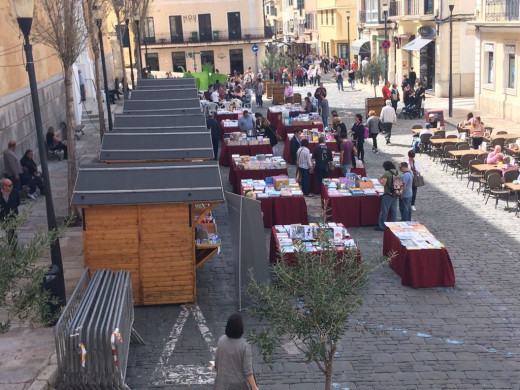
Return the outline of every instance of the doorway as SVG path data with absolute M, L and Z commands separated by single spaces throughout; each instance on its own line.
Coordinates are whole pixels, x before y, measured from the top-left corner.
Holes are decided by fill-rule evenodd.
M 198 16 L 199 32 L 199 36 L 200 42 L 205 42 L 212 41 L 211 15 L 209 14 L 199 14 Z
M 232 76 L 235 72 L 236 70 L 237 74 L 243 74 L 244 72 L 243 57 L 243 53 L 242 49 L 233 49 L 229 52 L 230 54 L 230 73 Z
M 435 41 L 433 41 L 424 46 L 420 51 L 420 76 L 419 76 L 424 88 L 428 90 L 433 90 L 435 85 Z

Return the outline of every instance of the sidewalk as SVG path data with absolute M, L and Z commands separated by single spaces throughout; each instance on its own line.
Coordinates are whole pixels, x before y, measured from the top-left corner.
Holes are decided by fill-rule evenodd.
M 32 328 L 28 325 L 13 323 L 10 331 L 4 335 L 0 335 L 0 388 L 4 390 L 40 390 L 53 388 L 57 373 L 57 366 L 53 328 Z M 65 284 L 67 298 L 71 295 L 83 271 L 83 258 L 82 227 L 70 227 L 60 241 L 61 251 L 65 273 Z M 95 100 L 90 99 L 85 103 L 83 118 L 83 122 L 86 126 L 84 130 L 85 134 L 76 143 L 76 149 L 78 165 L 97 160 L 100 146 L 99 123 L 97 118 L 89 119 L 85 111 L 92 111 L 91 117 L 97 115 L 97 105 Z M 67 193 L 67 161 L 58 161 L 52 158 L 49 162 L 49 170 L 56 217 L 58 222 L 63 221 L 68 212 L 66 199 Z M 47 230 L 45 202 L 44 196 L 40 196 L 35 201 L 27 200 L 20 208 L 32 207 L 28 225 L 19 232 L 19 238 L 23 241 L 33 236 L 35 229 Z M 116 106 L 112 106 L 114 111 L 118 112 L 122 111 L 122 101 Z M 42 264 L 50 264 L 50 258 L 48 254 L 41 260 Z M 0 311 L 0 318 L 5 314 Z

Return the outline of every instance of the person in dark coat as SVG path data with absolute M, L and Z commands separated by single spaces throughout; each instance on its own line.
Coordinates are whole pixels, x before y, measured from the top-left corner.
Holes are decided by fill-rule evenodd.
M 43 180 L 36 164 L 33 159 L 34 158 L 34 154 L 32 150 L 28 149 L 20 161 L 20 163 L 24 172 L 21 175 L 22 185 L 29 185 L 29 192 L 28 196 L 33 200 L 37 196 L 36 187 L 40 188 L 40 194 L 43 195 L 44 193 L 44 185 Z
M 302 132 L 301 128 L 296 128 L 294 131 L 294 135 L 291 140 L 290 143 L 290 152 L 291 160 L 296 163 L 297 158 L 296 154 L 301 145 L 300 137 Z
M 214 155 L 214 159 L 217 160 L 219 143 L 220 139 L 221 133 L 220 125 L 218 123 L 216 119 L 214 119 L 214 115 L 211 111 L 208 116 L 208 118 L 206 122 L 207 126 L 211 133 L 211 137 L 213 146 Z
M 7 178 L 0 179 L 1 194 L 0 201 L 0 221 L 4 222 L 9 218 L 17 217 L 18 213 L 18 208 L 20 204 L 20 198 L 17 190 L 13 191 L 13 184 L 11 180 Z M 7 242 L 9 246 L 16 246 L 17 242 L 17 237 L 15 229 L 10 229 L 6 231 Z

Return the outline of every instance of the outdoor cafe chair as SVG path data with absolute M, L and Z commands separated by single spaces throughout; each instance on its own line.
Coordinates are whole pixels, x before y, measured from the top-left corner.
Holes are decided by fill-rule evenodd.
M 496 199 L 495 208 L 496 210 L 498 203 L 499 197 L 505 197 L 507 204 L 507 209 L 509 209 L 509 193 L 510 193 L 509 189 L 504 189 L 502 182 L 502 176 L 497 173 L 492 173 L 487 177 L 488 195 L 485 203 L 486 205 L 490 197 L 494 197 Z

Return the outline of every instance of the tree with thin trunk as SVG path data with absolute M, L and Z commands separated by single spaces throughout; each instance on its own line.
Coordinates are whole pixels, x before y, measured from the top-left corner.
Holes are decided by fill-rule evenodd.
M 55 50 L 61 62 L 63 68 L 65 84 L 66 110 L 68 165 L 68 175 L 67 179 L 68 189 L 68 196 L 67 203 L 70 204 L 77 174 L 77 164 L 75 152 L 75 138 L 74 129 L 76 125 L 75 121 L 74 106 L 73 83 L 74 78 L 73 71 L 73 66 L 81 52 L 85 49 L 87 42 L 87 36 L 83 16 L 82 2 L 67 0 L 40 0 L 36 3 L 32 35 L 35 41 L 50 47 Z
M 100 134 L 100 139 L 102 140 L 106 130 L 104 114 L 103 100 L 101 91 L 104 89 L 102 82 L 102 76 L 100 68 L 100 48 L 98 40 L 97 27 L 95 23 L 94 13 L 93 12 L 94 6 L 100 5 L 105 2 L 101 0 L 83 0 L 83 13 L 85 24 L 89 37 L 90 47 L 94 55 L 95 63 L 95 75 L 96 95 L 98 110 Z
M 134 44 L 133 45 L 135 55 L 137 72 L 137 79 L 141 78 L 142 60 L 140 53 L 138 49 L 139 42 L 138 41 L 137 26 L 135 22 L 134 16 L 138 13 L 140 19 L 139 28 L 141 37 L 145 36 L 144 35 L 144 22 L 148 14 L 151 0 L 131 0 L 130 7 L 131 7 L 132 23 L 132 31 Z
M 120 54 L 121 58 L 121 68 L 122 72 L 123 92 L 126 98 L 128 91 L 128 84 L 127 80 L 125 59 L 124 55 L 123 40 L 124 33 L 126 28 L 124 25 L 125 21 L 125 17 L 129 12 L 129 0 L 111 0 L 112 5 L 116 19 L 117 24 L 119 27 L 116 31 L 119 43 Z M 124 26 L 123 28 L 120 27 Z

